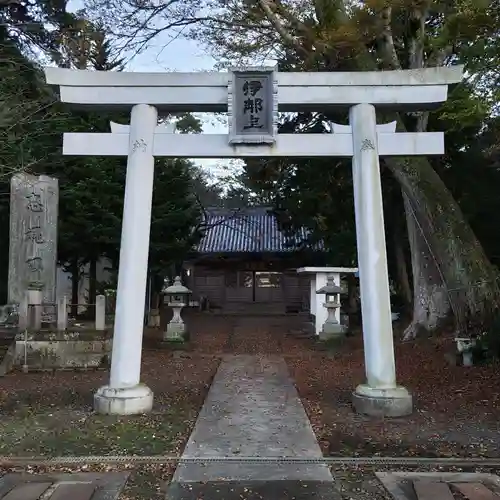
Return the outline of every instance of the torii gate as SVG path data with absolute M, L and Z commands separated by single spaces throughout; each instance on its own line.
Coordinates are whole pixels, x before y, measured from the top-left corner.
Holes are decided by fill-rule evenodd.
M 366 381 L 355 389 L 353 399 L 356 409 L 364 413 L 395 416 L 408 414 L 412 408 L 412 396 L 396 382 L 379 160 L 379 156 L 439 155 L 444 153 L 443 133 L 395 133 L 393 124 L 376 126 L 375 108 L 403 111 L 434 109 L 446 100 L 448 85 L 461 81 L 463 68 L 457 66 L 402 71 L 358 72 L 279 73 L 268 67 L 242 68 L 226 73 L 147 73 L 101 72 L 52 68 L 45 68 L 47 83 L 59 86 L 61 101 L 75 107 L 131 110 L 130 126 L 114 125 L 112 133 L 64 133 L 63 155 L 128 156 L 122 228 L 116 314 L 109 385 L 99 388 L 94 397 L 95 410 L 102 413 L 133 414 L 151 411 L 154 396 L 148 387 L 140 383 L 140 373 L 143 327 L 143 305 L 145 300 L 155 156 L 197 158 L 292 157 L 352 157 L 357 245 L 362 309 Z M 278 111 L 326 111 L 339 108 L 349 109 L 349 127 L 334 125 L 332 134 L 277 134 Z M 202 112 L 229 111 L 230 120 L 229 134 L 174 134 L 173 130 L 158 126 L 158 112 Z

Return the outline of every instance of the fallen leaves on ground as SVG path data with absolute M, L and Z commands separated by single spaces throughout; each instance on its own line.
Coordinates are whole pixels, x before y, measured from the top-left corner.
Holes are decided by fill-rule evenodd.
M 176 454 L 180 453 L 191 431 L 220 360 L 216 357 L 202 357 L 194 355 L 187 357 L 177 357 L 173 353 L 164 351 L 144 351 L 141 380 L 154 391 L 154 410 L 151 414 L 126 417 L 95 415 L 92 410 L 93 395 L 97 388 L 108 381 L 108 373 L 103 371 L 40 373 L 12 373 L 1 379 L 0 408 L 2 415 L 0 422 L 0 455 L 39 455 L 48 456 L 69 455 Z
M 413 394 L 415 411 L 411 417 L 396 419 L 375 419 L 355 414 L 351 406 L 352 393 L 356 386 L 365 381 L 364 354 L 361 333 L 357 332 L 336 350 L 321 350 L 317 343 L 303 336 L 304 316 L 267 316 L 255 317 L 194 314 L 187 318 L 192 334 L 191 347 L 192 353 L 284 355 L 321 447 L 326 455 L 436 456 L 463 456 L 478 457 L 499 455 L 500 439 L 500 405 L 499 364 L 469 367 L 450 366 L 444 355 L 454 348 L 453 336 L 446 335 L 404 343 L 398 340 L 398 332 L 395 336 L 395 352 L 399 384 L 406 386 Z
M 412 343 L 395 342 L 395 353 L 399 383 L 409 389 L 414 398 L 414 413 L 410 417 L 394 419 L 375 419 L 354 414 L 351 404 L 352 392 L 358 384 L 364 382 L 364 354 L 360 334 L 346 342 L 338 352 L 333 355 L 306 353 L 300 357 L 289 358 L 288 362 L 300 395 L 324 453 L 330 455 L 358 455 L 450 457 L 455 456 L 481 457 L 486 456 L 498 456 L 499 448 L 500 387 L 498 383 L 499 364 L 472 367 L 450 366 L 445 359 L 445 354 L 453 345 L 453 338 L 445 337 L 418 340 Z

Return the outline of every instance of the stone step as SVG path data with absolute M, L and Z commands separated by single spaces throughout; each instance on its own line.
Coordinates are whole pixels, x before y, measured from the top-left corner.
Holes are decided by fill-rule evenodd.
M 343 498 L 331 481 L 312 481 L 281 480 L 277 481 L 249 481 L 245 482 L 235 481 L 184 482 L 184 483 L 174 482 L 170 484 L 166 497 L 167 500 L 193 500 L 206 499 L 229 500 L 278 500 L 283 499 L 306 500 L 339 500 Z

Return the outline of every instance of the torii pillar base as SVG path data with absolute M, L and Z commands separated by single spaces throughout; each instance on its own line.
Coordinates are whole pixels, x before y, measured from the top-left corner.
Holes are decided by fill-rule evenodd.
M 151 412 L 153 405 L 153 393 L 146 385 L 140 384 L 136 386 L 127 388 L 115 388 L 108 386 L 104 386 L 98 389 L 94 396 L 94 409 L 96 413 L 111 415 L 136 415 Z
M 413 403 L 411 394 L 405 388 L 400 386 L 390 389 L 379 389 L 363 384 L 358 386 L 353 394 L 352 399 L 354 410 L 358 413 L 376 417 L 398 417 L 407 416 L 411 414 L 413 410 Z

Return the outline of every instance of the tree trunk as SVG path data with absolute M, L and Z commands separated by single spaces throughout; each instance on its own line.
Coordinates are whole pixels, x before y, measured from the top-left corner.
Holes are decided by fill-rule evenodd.
M 403 194 L 411 254 L 414 299 L 413 304 L 413 314 L 411 322 L 402 335 L 404 340 L 414 339 L 419 334 L 428 334 L 438 327 L 440 321 L 444 319 L 449 315 L 450 307 L 445 287 L 437 264 L 431 252 L 427 241 L 416 219 L 410 202 L 407 196 Z
M 412 290 L 410 284 L 406 259 L 406 257 L 403 245 L 401 230 L 399 226 L 394 227 L 393 235 L 394 243 L 394 255 L 398 280 L 398 287 L 399 295 L 404 303 L 404 310 L 405 314 L 410 310 L 413 299 Z
M 410 238 L 421 252 L 412 257 L 412 265 L 417 278 L 424 273 L 425 278 L 424 282 L 414 278 L 414 292 L 415 302 L 423 303 L 424 307 L 436 309 L 430 316 L 441 316 L 445 310 L 443 294 L 436 279 L 436 270 L 442 282 L 446 283 L 448 299 L 459 328 L 464 328 L 470 316 L 486 314 L 494 308 L 500 299 L 500 292 L 495 271 L 453 197 L 441 179 L 424 156 L 415 158 L 386 158 L 386 163 L 401 186 L 410 203 L 405 205 L 407 209 L 411 207 L 412 217 L 408 217 Z M 430 253 L 436 269 L 432 271 L 429 258 L 422 260 L 422 252 Z M 419 324 L 421 320 L 419 305 L 414 312 L 414 324 Z M 431 297 L 434 292 L 437 296 L 436 300 Z M 411 227 L 412 221 L 416 223 L 416 227 Z M 428 325 L 433 324 L 429 317 Z M 420 233 L 422 237 L 414 237 Z M 416 247 L 411 252 L 415 253 Z
M 78 314 L 79 289 L 80 277 L 80 273 L 79 262 L 76 257 L 71 263 L 71 283 L 72 287 L 71 296 L 71 315 L 75 318 Z
M 93 258 L 89 262 L 89 281 L 88 302 L 89 306 L 88 306 L 87 310 L 89 317 L 95 317 L 95 307 L 97 292 L 97 259 Z

